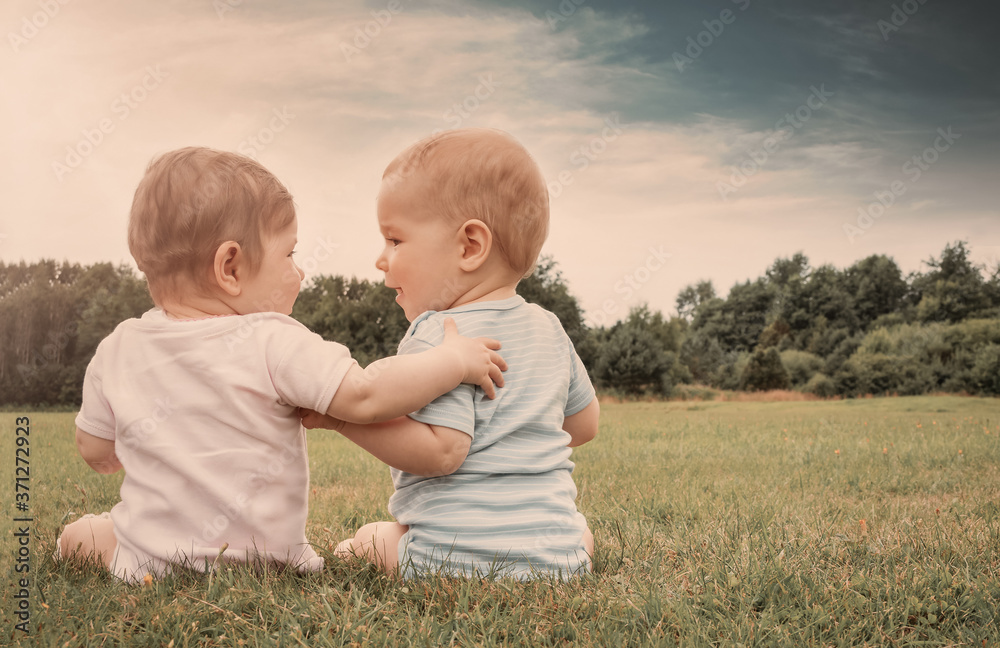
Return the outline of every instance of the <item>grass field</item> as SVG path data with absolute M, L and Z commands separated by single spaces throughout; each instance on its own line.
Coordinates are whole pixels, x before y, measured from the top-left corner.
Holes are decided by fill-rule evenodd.
M 93 474 L 74 453 L 72 414 L 30 414 L 31 637 L 38 646 L 318 646 L 365 645 L 602 646 L 718 645 L 723 646 L 999 645 L 1000 611 L 1000 400 L 938 396 L 822 402 L 688 402 L 605 404 L 599 438 L 574 452 L 580 506 L 597 537 L 595 574 L 570 582 L 490 582 L 431 579 L 398 583 L 363 565 L 337 561 L 330 548 L 364 522 L 386 518 L 385 505 L 391 490 L 386 468 L 332 433 L 310 433 L 312 495 L 308 535 L 328 562 L 323 574 L 304 576 L 227 569 L 208 576 L 179 575 L 144 587 L 124 587 L 97 569 L 55 564 L 49 557 L 63 519 L 111 508 L 121 478 Z M 15 413 L 0 414 L 9 516 L 3 520 L 4 564 L 15 554 L 14 463 Z M 19 575 L 5 568 L 0 643 L 28 641 L 15 627 Z

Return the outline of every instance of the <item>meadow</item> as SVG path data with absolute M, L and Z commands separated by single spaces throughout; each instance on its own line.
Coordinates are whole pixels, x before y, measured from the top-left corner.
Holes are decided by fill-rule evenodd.
M 108 510 L 116 502 L 120 477 L 92 473 L 74 451 L 72 414 L 30 414 L 30 511 L 14 511 L 15 413 L 0 413 L 7 511 L 2 522 L 4 564 L 17 553 L 15 516 L 30 515 L 30 636 L 15 628 L 19 574 L 4 568 L 0 642 L 44 646 L 573 646 L 992 646 L 1000 635 L 1000 400 L 932 395 L 923 397 L 793 402 L 646 402 L 604 405 L 599 438 L 574 452 L 580 506 L 597 537 L 594 573 L 568 582 L 542 580 L 526 583 L 435 578 L 398 582 L 362 564 L 333 559 L 331 548 L 364 522 L 384 519 L 391 487 L 386 468 L 332 432 L 310 432 L 312 491 L 308 536 L 328 562 L 322 573 L 308 576 L 225 567 L 210 575 L 181 574 L 144 586 L 123 586 L 95 567 L 57 564 L 50 558 L 61 524 L 84 513 Z

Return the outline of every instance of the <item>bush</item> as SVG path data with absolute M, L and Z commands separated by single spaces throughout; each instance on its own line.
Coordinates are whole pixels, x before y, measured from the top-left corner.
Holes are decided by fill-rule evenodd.
M 894 340 L 888 329 L 880 328 L 868 333 L 863 339 L 856 352 L 862 354 L 874 355 L 875 354 L 885 355 L 895 352 L 895 347 Z
M 895 369 L 897 385 L 894 391 L 900 395 L 920 395 L 936 390 L 939 386 L 935 372 L 931 363 L 923 362 L 914 357 L 896 357 Z
M 997 394 L 996 380 L 1000 365 L 995 355 L 1000 347 L 1000 320 L 969 320 L 956 324 L 900 324 L 887 328 L 874 328 L 861 341 L 855 353 L 841 365 L 834 375 L 834 382 L 839 392 L 846 395 L 897 393 L 903 395 L 915 395 L 938 391 Z M 833 362 L 829 357 L 826 368 L 828 376 Z
M 787 350 L 780 353 L 781 361 L 787 372 L 791 385 L 797 387 L 807 384 L 811 378 L 823 368 L 824 363 L 823 359 L 816 355 L 805 351 Z
M 758 391 L 778 389 L 789 389 L 789 376 L 782 363 L 780 354 L 774 347 L 766 349 L 758 349 L 750 357 L 741 377 L 741 388 L 750 391 Z
M 659 394 L 668 394 L 671 388 L 670 372 L 674 359 L 674 354 L 667 354 L 659 340 L 647 330 L 632 325 L 622 325 L 615 330 L 604 344 L 597 362 L 596 373 L 601 384 L 609 389 L 618 390 L 630 395 L 635 395 L 650 391 Z
M 803 387 L 802 391 L 824 398 L 828 398 L 837 395 L 837 387 L 834 381 L 829 377 L 822 373 L 815 373 Z
M 945 340 L 945 330 L 950 327 L 939 324 L 920 325 L 916 324 L 903 324 L 894 327 L 873 329 L 865 336 L 857 350 L 858 353 L 880 354 L 912 357 L 924 360 L 929 360 L 936 357 L 946 362 L 950 359 L 954 347 Z
M 857 335 L 842 339 L 833 350 L 830 354 L 825 356 L 825 361 L 823 372 L 829 376 L 836 376 L 840 371 L 846 361 L 856 352 L 862 341 L 862 336 Z M 822 353 L 817 352 L 817 354 L 822 356 Z
M 820 323 L 815 324 L 812 330 L 803 333 L 803 342 L 800 346 L 805 350 L 824 358 L 832 355 L 846 340 L 853 339 L 850 330 L 844 327 L 830 327 L 825 323 L 825 319 L 821 316 L 816 319 Z M 856 343 L 850 351 L 857 347 Z
M 989 344 L 980 351 L 971 372 L 971 381 L 979 394 L 1000 396 L 1000 344 Z
M 842 396 L 853 397 L 861 394 L 858 375 L 853 364 L 849 364 L 845 362 L 832 378 L 837 393 Z
M 726 355 L 724 360 L 711 375 L 710 384 L 718 389 L 727 390 L 737 390 L 742 388 L 742 375 L 749 361 L 750 354 L 746 352 L 733 352 Z
M 881 315 L 872 322 L 868 327 L 869 331 L 875 330 L 879 328 L 891 328 L 895 326 L 907 324 L 911 323 L 915 317 L 914 313 L 907 314 L 905 309 L 901 311 L 888 313 Z
M 697 382 L 714 384 L 714 375 L 724 361 L 725 353 L 717 339 L 699 331 L 687 337 L 681 345 L 680 354 L 680 361 L 688 370 L 692 381 Z
M 668 366 L 668 376 L 671 383 L 675 387 L 681 384 L 688 384 L 693 382 L 693 377 L 691 371 L 680 361 L 677 353 L 669 351 L 665 354 Z
M 976 349 L 992 344 L 1000 344 L 1000 319 L 976 319 L 966 321 L 946 327 L 942 326 L 942 337 L 944 342 L 953 347 Z
M 879 395 L 894 393 L 901 395 L 915 395 L 924 394 L 939 388 L 939 373 L 934 368 L 940 364 L 926 362 L 911 356 L 901 356 L 882 353 L 864 353 L 858 352 L 847 361 L 835 377 L 833 381 L 838 392 L 844 395 L 853 396 L 868 394 Z
M 898 390 L 898 381 L 896 358 L 886 354 L 880 353 L 865 354 L 859 351 L 852 359 L 859 373 L 859 385 L 863 394 L 886 395 Z

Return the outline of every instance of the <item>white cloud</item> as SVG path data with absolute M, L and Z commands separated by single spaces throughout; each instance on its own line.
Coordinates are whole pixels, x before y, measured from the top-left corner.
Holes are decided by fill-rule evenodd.
M 552 31 L 547 23 L 520 9 L 470 12 L 461 4 L 424 8 L 408 3 L 358 52 L 346 57 L 343 45 L 355 46 L 356 30 L 370 25 L 378 8 L 355 1 L 262 9 L 246 1 L 219 18 L 208 2 L 136 3 L 110 0 L 69 4 L 21 51 L 0 57 L 7 100 L 0 105 L 4 128 L 0 141 L 9 153 L 0 163 L 0 180 L 8 205 L 1 228 L 0 257 L 6 260 L 52 257 L 84 262 L 129 260 L 123 228 L 135 186 L 153 154 L 196 143 L 234 151 L 268 129 L 276 111 L 293 116 L 257 148 L 259 159 L 289 186 L 299 208 L 300 249 L 307 257 L 318 245 L 335 244 L 333 257 L 315 266 L 315 272 L 380 278 L 373 265 L 380 243 L 374 223 L 374 201 L 383 167 L 404 147 L 440 127 L 493 126 L 511 131 L 532 151 L 554 188 L 552 233 L 544 251 L 554 255 L 572 289 L 592 314 L 612 299 L 621 314 L 642 301 L 668 312 L 683 285 L 711 277 L 722 294 L 737 280 L 758 276 L 776 258 L 803 249 L 815 263 L 829 261 L 844 265 L 868 253 L 904 249 L 894 237 L 912 236 L 908 218 L 920 210 L 899 208 L 852 247 L 840 228 L 859 206 L 851 180 L 884 167 L 866 144 L 803 140 L 781 150 L 728 201 L 721 201 L 716 184 L 766 133 L 706 114 L 687 126 L 628 121 L 629 107 L 673 92 L 667 75 L 629 64 L 628 46 L 647 29 L 631 17 L 610 17 L 583 7 Z M 115 126 L 77 167 L 58 181 L 52 169 L 105 118 Z M 117 98 L 141 85 L 151 66 L 168 74 L 121 120 L 113 105 Z M 968 230 L 932 226 L 913 247 L 923 259 Z M 626 296 L 628 284 L 660 247 L 673 255 Z M 6 6 L 9 25 L 38 8 L 29 1 Z M 623 133 L 607 131 L 619 105 Z

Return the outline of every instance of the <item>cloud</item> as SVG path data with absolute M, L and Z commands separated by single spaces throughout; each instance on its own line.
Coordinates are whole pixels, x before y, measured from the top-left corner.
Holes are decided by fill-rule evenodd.
M 588 310 L 601 313 L 607 299 L 623 310 L 642 301 L 669 312 L 680 288 L 701 278 L 713 278 L 722 294 L 736 281 L 758 276 L 774 259 L 804 249 L 813 262 L 845 265 L 869 253 L 898 251 L 904 268 L 938 252 L 946 241 L 969 236 L 997 239 L 997 208 L 989 192 L 996 166 L 996 85 L 983 82 L 988 57 L 967 55 L 982 44 L 982 16 L 929 2 L 886 44 L 874 25 L 880 10 L 858 1 L 804 10 L 799 3 L 756 0 L 739 12 L 739 3 L 585 2 L 563 16 L 558 2 L 400 2 L 395 12 L 387 2 L 232 3 L 220 16 L 212 3 L 192 0 L 157 3 L 109 1 L 65 5 L 25 47 L 0 57 L 6 100 L 0 104 L 5 150 L 18 152 L 0 161 L 0 180 L 15 218 L 4 218 L 0 254 L 5 259 L 54 257 L 86 262 L 129 260 L 123 230 L 135 185 L 151 156 L 181 146 L 200 144 L 231 150 L 250 150 L 289 187 L 297 201 L 303 255 L 320 245 L 335 246 L 331 258 L 315 265 L 315 272 L 381 278 L 373 265 L 380 243 L 374 221 L 374 200 L 383 168 L 401 149 L 438 128 L 492 125 L 513 132 L 536 156 L 553 192 L 553 227 L 547 248 Z M 841 227 L 901 172 L 901 165 L 933 143 L 936 129 L 951 124 L 965 135 L 874 225 L 852 244 Z M 814 86 L 824 85 L 835 94 L 761 160 L 754 159 L 785 115 L 806 104 Z M 739 14 L 686 71 L 679 71 L 672 57 L 726 7 Z M 717 186 L 748 160 L 757 167 L 724 201 Z M 39 9 L 33 0 L 5 5 L 8 26 Z M 59 180 L 52 162 L 66 163 L 67 149 L 90 152 Z M 122 119 L 115 102 L 134 91 L 142 96 Z M 115 126 L 95 144 L 87 138 L 104 120 Z M 154 89 L 143 86 L 151 67 L 165 74 Z M 659 245 L 673 256 L 645 265 Z M 977 77 L 981 81 L 967 93 L 958 86 Z M 977 46 L 959 37 L 967 26 Z

